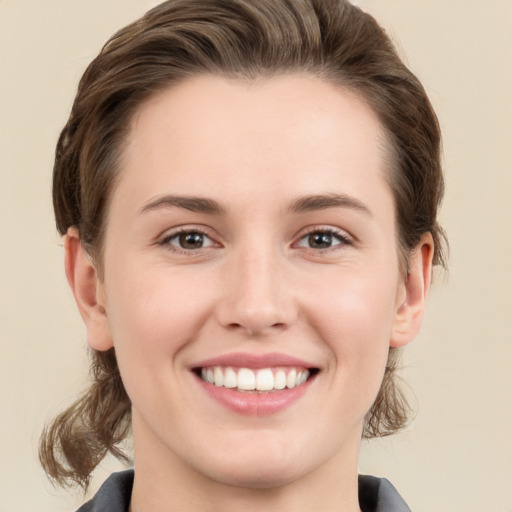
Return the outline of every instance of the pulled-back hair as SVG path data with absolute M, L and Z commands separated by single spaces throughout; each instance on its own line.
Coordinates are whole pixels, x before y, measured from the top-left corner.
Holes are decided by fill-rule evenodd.
M 434 264 L 443 264 L 443 233 L 435 218 L 444 191 L 440 159 L 440 133 L 437 119 L 422 85 L 401 61 L 389 38 L 373 18 L 345 0 L 171 0 L 161 4 L 114 35 L 88 67 L 81 79 L 69 119 L 58 140 L 53 179 L 53 197 L 57 228 L 63 236 L 72 225 L 78 229 L 81 242 L 95 263 L 101 276 L 106 213 L 119 170 L 119 160 L 132 117 L 142 103 L 157 92 L 197 75 L 212 74 L 248 80 L 290 73 L 309 74 L 356 92 L 377 114 L 387 137 L 391 162 L 387 178 L 394 196 L 398 237 L 397 243 L 402 269 L 406 274 L 408 257 L 424 233 L 430 232 L 434 240 Z M 40 458 L 47 473 L 60 484 L 75 482 L 87 487 L 92 471 L 108 452 L 121 459 L 126 457 L 117 445 L 129 434 L 131 405 L 120 376 L 114 349 L 105 352 L 91 351 L 93 384 L 80 398 L 46 428 L 41 438 Z M 404 427 L 408 421 L 409 407 L 396 382 L 398 352 L 391 348 L 381 389 L 365 420 L 363 436 L 367 438 L 389 435 Z

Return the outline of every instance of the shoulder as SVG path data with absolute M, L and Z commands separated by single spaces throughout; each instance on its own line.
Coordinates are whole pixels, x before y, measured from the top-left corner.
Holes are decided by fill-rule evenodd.
M 363 512 L 412 512 L 393 485 L 386 478 L 378 478 L 373 476 L 363 475 L 359 475 L 359 499 L 361 508 Z
M 134 473 L 133 468 L 125 471 L 114 473 L 107 479 L 92 499 L 79 508 L 77 512 L 128 512 L 133 484 Z

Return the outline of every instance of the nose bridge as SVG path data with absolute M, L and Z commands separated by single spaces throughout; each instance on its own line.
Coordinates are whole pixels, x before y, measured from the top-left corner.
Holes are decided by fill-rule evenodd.
M 286 284 L 286 260 L 272 244 L 259 242 L 259 244 L 249 244 L 234 251 L 225 266 L 225 285 L 224 295 L 221 307 L 221 322 L 226 326 L 242 328 L 252 335 L 262 334 L 269 329 L 282 328 L 291 322 L 294 316 L 293 295 L 291 287 Z

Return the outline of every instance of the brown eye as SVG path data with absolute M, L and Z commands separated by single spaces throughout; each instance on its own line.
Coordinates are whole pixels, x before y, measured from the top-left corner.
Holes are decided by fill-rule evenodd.
M 305 235 L 300 239 L 297 245 L 299 247 L 318 250 L 323 250 L 335 247 L 341 248 L 344 246 L 352 244 L 351 238 L 344 232 L 330 229 L 318 230 Z
M 308 241 L 309 247 L 316 249 L 322 249 L 331 247 L 333 242 L 333 237 L 331 233 L 321 232 L 316 232 L 308 235 Z
M 181 248 L 186 249 L 198 249 L 203 247 L 204 241 L 204 236 L 202 233 L 194 232 L 187 232 L 181 233 L 178 237 L 178 241 Z
M 166 245 L 175 250 L 182 250 L 191 251 L 213 246 L 214 243 L 209 236 L 199 231 L 194 231 L 182 231 L 171 235 L 162 240 L 162 244 Z

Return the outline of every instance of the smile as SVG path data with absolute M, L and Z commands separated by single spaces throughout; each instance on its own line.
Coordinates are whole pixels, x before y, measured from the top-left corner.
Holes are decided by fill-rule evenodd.
M 307 381 L 311 374 L 309 370 L 302 367 L 281 367 L 253 369 L 242 367 L 238 368 L 219 366 L 213 366 L 209 367 L 202 367 L 198 374 L 204 382 L 220 387 L 247 392 L 263 392 L 280 391 L 286 389 L 292 389 L 303 384 Z
M 221 355 L 198 362 L 189 368 L 206 396 L 223 407 L 236 414 L 263 417 L 283 412 L 298 403 L 314 386 L 321 368 L 312 361 L 303 360 L 287 354 L 278 353 L 256 354 L 239 352 Z

